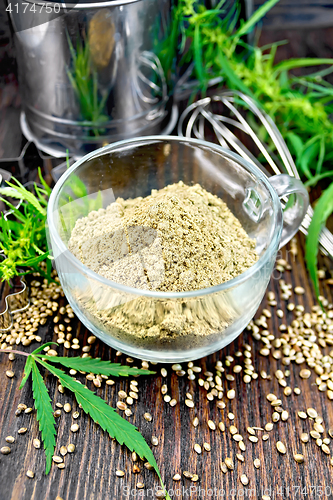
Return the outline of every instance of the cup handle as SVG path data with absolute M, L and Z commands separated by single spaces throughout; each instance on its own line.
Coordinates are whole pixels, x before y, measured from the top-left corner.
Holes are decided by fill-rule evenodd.
M 309 204 L 309 195 L 304 185 L 300 180 L 285 174 L 281 174 L 270 177 L 269 181 L 277 193 L 280 199 L 290 195 L 294 195 L 292 204 L 286 208 L 283 212 L 283 227 L 279 249 L 289 242 L 291 238 L 295 235 L 299 228 L 307 211 Z

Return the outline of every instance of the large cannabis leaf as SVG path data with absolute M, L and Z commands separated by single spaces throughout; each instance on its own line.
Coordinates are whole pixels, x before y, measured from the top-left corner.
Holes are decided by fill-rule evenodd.
M 50 342 L 43 345 L 28 355 L 24 371 L 24 376 L 20 386 L 22 388 L 31 374 L 33 394 L 43 445 L 46 456 L 46 475 L 50 470 L 56 443 L 55 439 L 56 433 L 54 416 L 50 398 L 42 376 L 38 368 L 38 363 L 55 376 L 63 386 L 72 392 L 81 408 L 112 437 L 116 439 L 120 445 L 126 445 L 130 451 L 135 451 L 141 458 L 145 458 L 155 470 L 159 478 L 167 500 L 171 500 L 164 487 L 159 469 L 154 456 L 146 441 L 136 427 L 123 418 L 101 398 L 97 396 L 85 386 L 75 380 L 64 372 L 52 365 L 59 364 L 67 368 L 103 375 L 122 376 L 130 376 L 147 375 L 155 372 L 103 361 L 99 358 L 61 357 L 48 356 L 42 352 L 44 348 L 54 343 Z
M 120 445 L 125 444 L 131 451 L 135 451 L 141 458 L 146 458 L 154 468 L 160 478 L 159 470 L 153 454 L 143 437 L 138 431 L 136 427 L 123 418 L 101 398 L 97 396 L 85 386 L 76 381 L 62 371 L 41 360 L 38 361 L 53 374 L 57 376 L 62 386 L 73 392 L 78 403 L 81 404 L 83 410 L 109 434 L 113 438 L 117 440 Z M 72 358 L 66 358 L 69 360 Z

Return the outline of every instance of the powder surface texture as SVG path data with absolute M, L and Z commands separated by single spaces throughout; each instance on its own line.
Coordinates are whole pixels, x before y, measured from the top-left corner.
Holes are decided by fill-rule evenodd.
M 167 292 L 180 292 L 196 290 L 220 284 L 241 274 L 258 260 L 255 241 L 248 236 L 238 219 L 234 216 L 222 200 L 204 189 L 198 184 L 190 186 L 180 182 L 158 190 L 153 190 L 150 196 L 126 200 L 119 198 L 105 209 L 90 212 L 88 216 L 78 220 L 72 232 L 68 248 L 82 263 L 104 277 L 122 284 L 137 288 Z

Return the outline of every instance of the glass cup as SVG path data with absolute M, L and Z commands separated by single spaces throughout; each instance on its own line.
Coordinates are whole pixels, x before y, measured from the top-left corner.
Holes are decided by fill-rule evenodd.
M 85 326 L 108 345 L 131 356 L 158 362 L 183 362 L 204 356 L 223 348 L 239 335 L 256 313 L 270 278 L 278 249 L 289 241 L 299 228 L 308 207 L 308 194 L 301 181 L 284 174 L 268 178 L 255 166 L 233 153 L 217 145 L 198 140 L 169 136 L 152 136 L 118 142 L 95 151 L 76 162 L 59 180 L 52 191 L 48 206 L 48 220 L 49 241 L 62 287 L 73 310 Z M 152 191 L 180 181 L 188 185 L 198 183 L 205 189 L 223 199 L 251 238 L 255 239 L 259 258 L 256 263 L 234 279 L 212 287 L 186 292 L 161 292 L 154 289 L 138 289 L 106 279 L 81 263 L 67 247 L 76 220 L 88 215 L 91 210 L 105 209 L 119 197 L 126 199 L 148 196 Z M 150 228 L 141 227 L 142 234 L 148 239 L 152 236 Z M 163 256 L 161 252 L 161 274 L 154 279 L 160 282 L 163 278 Z M 283 212 L 280 200 L 289 196 L 289 200 Z M 136 249 L 141 261 L 145 258 L 141 248 Z

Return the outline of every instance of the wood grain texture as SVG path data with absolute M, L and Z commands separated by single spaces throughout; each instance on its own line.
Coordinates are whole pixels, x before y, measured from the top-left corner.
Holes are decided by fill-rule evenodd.
M 224 398 L 227 405 L 224 410 L 219 410 L 214 402 L 206 401 L 206 391 L 195 382 L 170 372 L 166 381 L 160 376 L 139 378 L 139 401 L 133 405 L 133 415 L 128 420 L 137 425 L 149 444 L 153 434 L 159 438 L 159 446 L 152 447 L 168 489 L 175 487 L 181 491 L 174 498 L 190 499 L 211 498 L 222 498 L 222 489 L 226 498 L 238 498 L 246 491 L 249 498 L 261 498 L 263 491 L 271 489 L 271 496 L 275 498 L 301 498 L 299 487 L 308 492 L 308 498 L 314 498 L 320 489 L 332 488 L 332 470 L 329 460 L 313 441 L 307 444 L 300 442 L 301 432 L 310 430 L 309 423 L 298 418 L 296 412 L 313 406 L 323 418 L 327 429 L 333 427 L 333 403 L 315 387 L 315 375 L 306 381 L 299 378 L 301 366 L 292 365 L 289 386 L 299 386 L 302 394 L 286 397 L 274 376 L 269 380 L 258 379 L 247 386 L 238 374 L 234 382 L 223 381 L 225 391 L 235 387 L 237 396 L 232 402 Z M 19 357 L 13 362 L 8 361 L 7 355 L 2 354 L 0 358 L 0 445 L 4 447 L 6 435 L 13 435 L 16 439 L 11 454 L 0 458 L 1 478 L 6 478 L 1 484 L 0 499 L 23 500 L 55 499 L 58 495 L 65 500 L 134 499 L 129 490 L 139 498 L 154 498 L 151 489 L 158 488 L 157 476 L 143 467 L 141 474 L 133 474 L 130 453 L 110 438 L 80 410 L 79 432 L 74 434 L 69 430 L 73 420 L 70 414 L 63 413 L 57 421 L 58 432 L 56 454 L 61 446 L 73 442 L 76 447 L 75 454 L 65 456 L 65 470 L 59 470 L 54 463 L 49 476 L 44 475 L 45 463 L 43 451 L 34 449 L 32 439 L 39 436 L 35 414 L 15 416 L 15 410 L 20 401 L 32 407 L 31 382 L 27 383 L 21 392 L 18 388 L 23 373 L 24 359 Z M 206 420 L 223 421 L 227 427 L 234 423 L 244 437 L 248 426 L 261 427 L 271 420 L 272 410 L 265 397 L 271 391 L 282 399 L 284 408 L 289 411 L 290 417 L 287 422 L 279 422 L 269 434 L 269 440 L 265 442 L 251 443 L 246 439 L 245 463 L 239 463 L 234 455 L 240 451 L 229 433 L 209 430 Z M 222 351 L 196 362 L 204 370 L 213 371 L 217 359 L 225 360 L 226 355 L 233 355 L 247 342 L 253 349 L 256 372 L 263 370 L 272 375 L 281 366 L 281 362 L 258 354 L 261 343 L 254 340 L 246 330 L 235 342 Z M 315 302 L 305 268 L 303 257 L 301 252 L 292 264 L 293 272 L 285 272 L 283 278 L 294 287 L 303 286 L 306 290 L 305 296 L 296 296 L 295 300 L 309 310 Z M 129 381 L 119 379 L 113 387 L 103 386 L 95 392 L 115 407 L 119 389 L 129 390 Z M 55 380 L 49 374 L 45 378 L 53 402 L 71 402 L 74 411 L 76 407 L 71 394 L 59 394 Z M 117 359 L 114 351 L 101 342 L 96 342 L 91 353 L 103 358 L 125 362 L 125 355 Z M 173 474 L 185 470 L 198 474 L 201 481 L 195 484 L 184 478 L 178 484 L 172 481 Z M 163 383 L 167 383 L 170 395 L 180 401 L 173 409 L 165 402 L 160 390 Z M 235 470 L 224 475 L 220 469 L 220 462 L 228 456 L 234 458 Z M 202 445 L 204 441 L 211 443 L 212 451 L 198 456 L 193 449 L 195 442 Z M 55 340 L 52 321 L 43 328 L 41 335 L 44 341 Z M 268 323 L 274 335 L 279 336 L 278 325 L 283 321 L 274 316 Z M 278 439 L 287 445 L 287 455 L 280 456 L 274 446 Z M 89 333 L 80 323 L 77 336 L 83 346 Z M 193 394 L 195 406 L 192 410 L 184 404 L 186 392 Z M 293 459 L 293 453 L 304 453 L 305 464 L 297 464 Z M 285 311 L 287 322 L 294 316 L 285 308 L 286 302 L 279 300 L 278 306 Z M 268 288 L 279 294 L 278 280 L 272 279 Z M 250 481 L 246 489 L 240 482 L 240 476 L 245 473 Z M 9 380 L 4 373 L 9 367 L 14 369 L 15 377 Z M 117 478 L 114 473 L 118 468 L 125 471 L 125 478 Z M 25 476 L 27 469 L 34 470 L 35 478 L 31 480 Z M 152 413 L 153 421 L 148 423 L 143 417 L 145 412 Z M 198 415 L 200 423 L 196 430 L 190 422 Z M 253 465 L 254 458 L 261 459 L 261 468 L 257 470 Z M 28 427 L 26 435 L 17 435 L 19 427 Z M 140 492 L 136 487 L 138 481 L 145 483 L 145 489 Z M 324 294 L 332 300 L 331 289 L 327 288 Z M 235 419 L 232 423 L 226 415 L 234 412 Z M 322 498 L 331 498 L 331 494 Z
M 327 0 L 280 0 L 264 17 L 263 25 L 264 29 L 272 30 L 279 29 L 309 29 L 329 27 L 333 25 L 333 6 L 331 1 Z M 255 10 L 266 2 L 263 0 L 254 0 L 253 5 Z
M 175 488 L 174 498 L 184 500 L 253 498 L 259 500 L 264 493 L 277 500 L 333 498 L 329 490 L 325 493 L 325 488 L 333 486 L 333 470 L 328 457 L 323 454 L 313 441 L 307 444 L 300 443 L 300 433 L 309 430 L 309 422 L 297 419 L 296 412 L 313 406 L 324 419 L 326 428 L 333 427 L 333 404 L 316 388 L 314 374 L 307 381 L 299 378 L 300 366 L 291 365 L 290 387 L 300 386 L 301 394 L 285 397 L 276 379 L 254 381 L 247 386 L 238 375 L 233 383 L 223 379 L 224 389 L 235 388 L 238 397 L 228 402 L 224 410 L 217 409 L 216 402 L 207 402 L 205 391 L 194 381 L 169 373 L 166 380 L 156 376 L 139 379 L 139 401 L 133 405 L 133 416 L 128 419 L 137 426 L 149 443 L 152 435 L 159 436 L 159 445 L 153 449 L 167 488 Z M 18 403 L 23 402 L 29 406 L 33 404 L 30 380 L 21 392 L 18 387 L 22 377 L 25 358 L 18 357 L 11 363 L 6 355 L 0 354 L 0 447 L 6 445 L 5 436 L 12 435 L 16 440 L 9 456 L 0 455 L 0 500 L 55 500 L 58 495 L 65 500 L 97 500 L 154 499 L 153 490 L 159 486 L 156 475 L 142 467 L 140 474 L 133 474 L 130 453 L 111 439 L 81 411 L 79 432 L 74 434 L 69 430 L 73 421 L 71 415 L 63 413 L 57 421 L 57 454 L 60 446 L 73 442 L 76 446 L 75 454 L 65 456 L 66 469 L 60 470 L 53 464 L 50 474 L 45 476 L 45 460 L 43 450 L 36 450 L 31 443 L 39 434 L 35 414 L 14 416 Z M 227 415 L 231 410 L 235 415 L 235 424 L 245 437 L 247 426 L 260 426 L 271 420 L 271 408 L 265 397 L 271 391 L 280 397 L 291 416 L 287 422 L 279 422 L 269 434 L 269 440 L 251 444 L 246 438 L 245 464 L 238 462 L 234 455 L 240 451 L 228 432 L 208 430 L 207 419 L 231 425 Z M 284 279 L 293 286 L 302 285 L 306 290 L 306 295 L 295 297 L 308 311 L 314 303 L 313 291 L 308 281 L 302 251 L 292 263 L 293 270 L 284 274 Z M 235 342 L 222 351 L 196 362 L 204 370 L 213 370 L 216 360 L 232 355 L 246 343 L 251 345 L 253 352 L 257 353 L 261 343 L 254 341 L 246 330 Z M 285 48 L 284 57 L 313 55 L 324 56 L 314 43 L 312 49 L 303 43 L 306 37 L 295 31 L 286 33 L 278 32 L 278 39 L 292 38 L 295 42 Z M 113 386 L 94 390 L 114 407 L 119 389 L 128 390 L 129 381 L 121 379 Z M 71 402 L 73 410 L 77 409 L 71 394 L 59 394 L 55 378 L 45 373 L 45 380 L 53 402 Z M 279 361 L 256 354 L 253 360 L 256 371 L 264 370 L 271 374 L 282 365 Z M 101 342 L 96 342 L 91 353 L 106 359 L 125 362 L 125 356 L 117 358 L 114 351 Z M 184 478 L 178 484 L 172 481 L 173 474 L 185 470 L 198 474 L 201 480 L 195 484 Z M 331 31 L 309 31 L 308 36 L 324 41 L 328 52 L 332 51 Z M 169 394 L 180 402 L 173 408 L 164 402 L 160 391 L 162 383 L 168 383 Z M 234 458 L 235 470 L 224 475 L 220 469 L 220 462 L 228 456 Z M 51 321 L 39 331 L 45 342 L 56 338 Z M 193 450 L 193 444 L 211 443 L 212 451 L 198 456 Z M 6 123 L 6 110 L 2 110 L 2 127 L 0 133 L 0 142 L 9 137 L 9 127 Z M 73 324 L 82 345 L 90 333 L 74 320 Z M 276 450 L 275 442 L 279 439 L 287 445 L 287 454 L 281 457 Z M 184 402 L 187 391 L 194 395 L 195 408 L 189 409 Z M 281 321 L 275 317 L 268 322 L 274 335 L 279 335 L 278 326 Z M 297 464 L 291 456 L 298 451 L 305 454 L 305 464 Z M 268 288 L 279 295 L 278 280 L 272 279 Z M 245 472 L 250 481 L 246 489 L 240 484 L 240 477 Z M 279 300 L 279 305 L 286 313 L 289 322 L 293 314 L 286 311 L 285 302 Z M 118 468 L 125 471 L 125 478 L 117 478 L 114 473 Z M 201 421 L 196 430 L 191 423 L 196 414 Z M 11 368 L 15 373 L 14 379 L 8 379 L 4 373 Z M 35 479 L 28 479 L 25 474 L 29 468 L 35 472 Z M 152 422 L 148 422 L 142 417 L 148 410 L 153 416 Z M 261 458 L 261 467 L 257 470 L 253 465 L 254 458 Z M 332 288 L 326 287 L 324 293 L 332 302 Z M 20 427 L 28 427 L 27 434 L 18 436 L 17 432 Z M 135 488 L 139 480 L 145 484 L 145 489 L 141 491 Z M 265 35 L 265 43 L 272 42 L 272 31 Z M 0 152 L 5 152 L 5 144 L 0 144 Z M 327 266 L 332 268 L 332 262 L 325 260 Z M 299 237 L 300 248 L 305 241 Z M 25 350 L 36 348 L 36 343 Z

